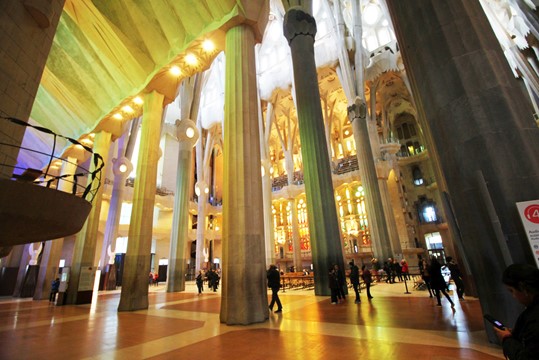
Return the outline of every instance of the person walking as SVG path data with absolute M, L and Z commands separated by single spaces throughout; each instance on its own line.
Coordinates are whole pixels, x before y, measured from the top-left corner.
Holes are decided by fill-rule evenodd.
M 51 282 L 51 290 L 49 298 L 49 302 L 53 302 L 53 304 L 56 300 L 56 294 L 59 292 L 60 280 L 61 279 L 57 278 Z
M 431 286 L 435 293 L 437 300 L 437 306 L 441 306 L 441 297 L 440 293 L 441 291 L 450 303 L 452 308 L 454 308 L 454 303 L 449 295 L 446 290 L 447 284 L 441 272 L 441 265 L 437 259 L 434 255 L 431 259 L 431 263 L 429 271 L 431 278 Z
M 269 306 L 270 311 L 273 311 L 274 304 L 277 303 L 277 309 L 275 313 L 282 313 L 282 305 L 278 295 L 280 288 L 280 274 L 275 265 L 271 264 L 267 272 L 268 288 L 272 289 L 272 297 Z
M 455 284 L 456 292 L 458 296 L 459 300 L 464 300 L 463 295 L 464 297 L 464 283 L 461 272 L 458 265 L 456 264 L 451 256 L 447 256 L 446 259 L 446 265 L 449 269 L 451 274 L 451 278 Z
M 350 276 L 349 274 L 351 284 L 352 284 L 355 294 L 355 303 L 357 304 L 361 302 L 359 293 L 360 279 L 359 268 L 355 264 L 353 259 L 349 262 L 350 268 Z
M 203 283 L 204 279 L 202 270 L 199 270 L 199 273 L 196 278 L 196 283 L 198 290 L 198 295 L 202 295 L 201 294 L 203 290 Z
M 367 296 L 369 300 L 373 298 L 373 296 L 371 296 L 370 289 L 372 281 L 372 275 L 369 269 L 364 265 L 362 267 L 362 273 L 361 275 L 364 282 L 366 286 Z
M 339 283 L 337 273 L 335 268 L 336 266 L 337 265 L 333 266 L 329 269 L 328 278 L 328 284 L 331 291 L 331 304 L 334 305 L 338 304 Z
M 337 295 L 338 299 L 343 301 L 343 303 L 346 299 L 345 289 L 347 282 L 346 284 L 346 279 L 344 274 L 337 264 L 335 264 L 334 267 L 337 278 L 338 284 L 338 289 L 337 287 L 338 292 Z
M 429 293 L 429 297 L 433 297 L 434 296 L 434 292 L 431 287 L 431 278 L 429 270 L 429 267 L 426 261 L 427 260 L 422 259 L 421 262 L 420 270 L 421 276 L 426 286 Z

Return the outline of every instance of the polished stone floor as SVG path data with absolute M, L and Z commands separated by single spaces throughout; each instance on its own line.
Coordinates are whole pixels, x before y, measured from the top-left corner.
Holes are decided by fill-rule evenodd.
M 148 310 L 132 312 L 117 312 L 120 295 L 118 291 L 100 292 L 91 305 L 65 306 L 50 305 L 48 301 L 34 301 L 27 299 L 0 298 L 0 359 L 250 359 L 377 359 L 438 359 L 502 359 L 501 350 L 486 339 L 479 302 L 472 298 L 460 303 L 453 293 L 456 306 L 453 311 L 445 298 L 441 307 L 422 290 L 406 294 L 404 284 L 378 284 L 372 288 L 373 299 L 368 302 L 363 291 L 361 304 L 354 304 L 352 300 L 332 306 L 328 297 L 317 297 L 312 291 L 290 290 L 279 294 L 285 310 L 279 314 L 272 313 L 266 322 L 249 326 L 227 326 L 219 322 L 220 294 L 206 291 L 198 297 L 193 283 L 188 283 L 184 293 L 166 293 L 164 284 L 150 289 Z

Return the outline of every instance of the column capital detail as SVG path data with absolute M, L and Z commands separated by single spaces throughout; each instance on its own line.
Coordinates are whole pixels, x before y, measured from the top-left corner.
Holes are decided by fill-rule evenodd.
M 317 30 L 316 24 L 315 20 L 313 16 L 307 13 L 300 7 L 291 7 L 286 13 L 284 19 L 283 25 L 284 35 L 290 45 L 296 36 L 300 35 L 304 35 L 311 36 L 314 40 Z
M 352 123 L 356 118 L 365 119 L 366 119 L 367 113 L 367 107 L 365 101 L 359 97 L 356 97 L 354 103 L 347 108 L 349 118 Z

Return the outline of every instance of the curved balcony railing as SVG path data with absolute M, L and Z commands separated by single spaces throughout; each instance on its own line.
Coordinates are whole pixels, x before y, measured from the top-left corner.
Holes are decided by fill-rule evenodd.
M 27 130 L 34 131 L 52 136 L 52 148 L 47 152 L 23 146 L 13 139 L 13 137 L 3 132 L 0 137 L 0 169 L 5 170 L 7 167 L 11 173 L 11 180 L 15 180 L 29 182 L 49 188 L 55 188 L 59 181 L 68 182 L 72 184 L 71 193 L 82 198 L 91 203 L 96 195 L 101 185 L 102 170 L 104 166 L 103 158 L 98 153 L 94 153 L 91 148 L 74 139 L 57 134 L 46 128 L 29 124 L 16 118 L 0 116 L 0 120 L 18 126 L 23 127 Z M 54 155 L 58 145 L 58 138 L 64 139 L 73 144 L 79 146 L 92 156 L 93 167 L 92 171 L 61 157 Z M 13 156 L 3 154 L 7 149 L 11 149 L 15 153 L 20 155 L 21 152 L 27 152 L 37 159 L 42 159 L 41 163 L 48 164 L 42 169 L 36 169 L 23 167 L 19 166 L 16 160 L 14 162 Z M 64 173 L 59 175 L 55 174 L 56 168 L 52 163 L 59 160 L 63 163 L 70 163 L 76 166 L 76 173 Z M 87 178 L 89 179 L 85 185 L 79 183 L 79 178 Z

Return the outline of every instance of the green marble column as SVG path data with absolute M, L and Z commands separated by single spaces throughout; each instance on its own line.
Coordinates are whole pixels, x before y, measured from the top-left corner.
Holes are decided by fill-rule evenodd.
M 344 264 L 342 246 L 339 230 L 326 140 L 320 98 L 314 54 L 314 39 L 316 32 L 316 23 L 313 17 L 298 7 L 292 7 L 287 11 L 284 21 L 284 34 L 290 45 L 293 65 L 302 155 L 304 167 L 304 175 L 307 204 L 307 208 L 315 281 L 315 295 L 329 295 L 328 270 L 332 264 L 338 264 L 341 269 L 345 269 Z
M 159 146 L 164 95 L 154 91 L 145 96 L 144 101 L 139 153 L 133 197 L 133 203 L 128 238 L 128 243 L 124 266 L 121 295 L 118 311 L 132 311 L 148 308 L 148 274 L 150 270 L 152 234 L 157 172 L 157 165 L 159 157 Z
M 101 210 L 105 176 L 105 166 L 101 172 L 101 178 L 93 180 L 92 192 L 99 186 L 99 188 L 92 202 L 93 205 L 87 220 L 81 231 L 77 234 L 71 266 L 69 284 L 67 290 L 66 304 L 77 304 L 90 303 L 93 291 L 86 288 L 86 284 L 84 289 L 79 288 L 80 282 L 81 268 L 91 269 L 94 273 L 98 265 L 94 263 L 97 243 L 99 222 Z M 95 134 L 93 148 L 93 152 L 98 154 L 102 157 L 104 164 L 108 165 L 108 158 L 111 142 L 111 133 L 102 131 Z M 90 170 L 92 171 L 96 168 L 92 160 Z
M 430 153 L 435 155 L 445 180 L 462 239 L 462 244 L 476 283 L 483 312 L 492 314 L 506 324 L 513 324 L 521 308 L 501 283 L 501 275 L 505 266 L 504 253 L 505 243 L 509 249 L 513 262 L 526 262 L 533 264 L 532 252 L 516 208 L 515 202 L 538 199 L 539 194 L 539 131 L 533 117 L 534 110 L 519 81 L 514 78 L 498 42 L 479 2 L 464 0 L 441 1 L 431 0 L 412 1 L 388 0 L 388 5 L 418 108 L 422 127 L 425 134 Z M 504 233 L 501 237 L 497 235 L 498 229 Z
M 259 127 L 257 115 L 257 94 L 255 56 L 254 50 L 255 38 L 253 29 L 248 25 L 239 25 L 228 30 L 226 36 L 226 47 L 224 141 L 223 220 L 222 249 L 223 256 L 222 275 L 221 322 L 228 324 L 248 324 L 265 321 L 269 315 L 267 293 L 263 213 L 263 207 Z
M 188 240 L 189 220 L 189 188 L 192 171 L 192 150 L 198 138 L 198 131 L 194 122 L 188 119 L 180 121 L 176 120 L 177 134 L 179 142 L 178 162 L 176 188 L 174 204 L 173 224 L 170 245 L 170 250 L 167 281 L 167 292 L 176 292 L 185 290 L 185 280 L 187 261 L 185 254 Z

